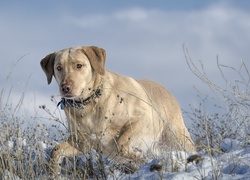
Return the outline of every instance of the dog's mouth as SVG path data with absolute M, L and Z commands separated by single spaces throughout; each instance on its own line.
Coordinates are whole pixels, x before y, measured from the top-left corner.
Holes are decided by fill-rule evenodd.
M 70 92 L 66 93 L 65 93 L 61 91 L 60 90 L 61 97 L 67 99 L 72 99 L 76 96 Z
M 73 100 L 74 100 L 78 99 L 82 97 L 82 95 L 76 95 L 68 94 L 64 94 L 63 93 L 62 98 Z
M 65 95 L 63 96 L 62 97 L 62 98 L 69 99 L 75 99 L 75 97 L 70 95 Z
M 81 93 L 77 94 L 73 94 L 72 92 L 70 93 L 61 93 L 62 95 L 61 94 L 62 98 L 73 100 L 81 99 L 85 97 L 84 92 L 84 90 L 82 90 Z

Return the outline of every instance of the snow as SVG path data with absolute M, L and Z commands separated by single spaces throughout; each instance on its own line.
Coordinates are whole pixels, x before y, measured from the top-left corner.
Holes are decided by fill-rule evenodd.
M 238 141 L 230 139 L 224 139 L 221 143 L 221 148 L 225 153 L 218 153 L 218 155 L 210 156 L 204 152 L 202 155 L 202 160 L 196 163 L 194 162 L 186 163 L 182 158 L 189 156 L 183 152 L 171 152 L 172 158 L 176 166 L 178 167 L 176 172 L 171 172 L 171 164 L 167 163 L 167 156 L 156 159 L 152 159 L 148 161 L 148 163 L 140 167 L 135 173 L 131 174 L 124 174 L 118 167 L 111 172 L 109 168 L 113 167 L 116 163 L 109 159 L 103 156 L 101 157 L 105 167 L 106 178 L 111 180 L 116 179 L 122 179 L 141 180 L 164 179 L 179 180 L 216 179 L 228 180 L 229 179 L 233 180 L 244 179 L 250 179 L 250 146 L 242 145 L 242 143 Z M 98 164 L 97 161 L 100 156 L 94 151 L 86 156 L 86 155 L 77 157 L 77 163 L 80 170 L 84 171 L 85 166 L 87 157 L 93 161 L 93 169 L 97 169 Z M 49 157 L 52 147 L 48 147 L 45 142 L 38 142 L 39 147 L 43 149 L 43 157 L 45 161 L 48 161 Z M 19 137 L 18 141 L 22 147 L 22 148 L 26 149 L 26 153 L 31 150 L 26 139 L 20 139 Z M 151 171 L 151 167 L 156 164 L 162 166 L 162 170 L 159 171 L 155 170 Z M 16 142 L 12 141 L 8 141 L 7 144 L 9 147 L 14 149 Z M 9 176 L 10 178 L 10 173 L 6 170 L 4 175 L 7 180 Z M 72 168 L 68 165 L 62 164 L 62 167 L 69 169 Z M 62 179 L 67 179 L 71 176 L 64 177 L 64 173 L 62 170 Z M 46 173 L 42 175 L 46 177 Z M 15 179 L 19 179 L 19 177 L 15 177 Z M 40 168 L 36 167 L 35 170 Z
M 223 140 L 222 139 L 221 146 L 221 150 L 225 152 L 229 152 L 233 149 L 235 149 L 240 146 L 240 142 L 236 140 L 232 140 L 232 139 L 227 138 Z

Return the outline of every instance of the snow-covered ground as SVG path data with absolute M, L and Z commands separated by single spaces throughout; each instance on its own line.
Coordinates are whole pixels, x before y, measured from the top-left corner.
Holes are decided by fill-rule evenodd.
M 105 177 L 98 173 L 98 154 L 94 152 L 86 156 L 82 156 L 77 158 L 78 169 L 84 171 L 86 159 L 91 159 L 93 164 L 93 169 L 96 174 L 92 175 L 94 179 L 98 178 L 115 179 L 147 180 L 156 179 L 172 179 L 176 180 L 191 179 L 197 180 L 198 179 L 222 179 L 226 180 L 231 179 L 235 180 L 242 179 L 250 179 L 250 146 L 244 145 L 239 141 L 228 139 L 224 139 L 221 144 L 221 148 L 224 153 L 221 153 L 212 157 L 203 152 L 202 160 L 197 163 L 193 162 L 186 164 L 183 158 L 186 154 L 184 152 L 172 153 L 176 167 L 176 172 L 171 172 L 171 164 L 166 163 L 169 162 L 166 158 L 153 159 L 148 161 L 148 163 L 142 166 L 133 174 L 125 174 L 120 171 L 118 167 L 111 170 L 115 163 L 105 157 L 101 158 L 104 165 Z M 22 148 L 22 152 L 24 156 L 28 154 L 32 154 L 30 161 L 36 161 L 36 157 L 39 152 L 40 162 L 42 158 L 44 162 L 48 162 L 49 156 L 47 155 L 51 152 L 51 147 L 47 147 L 45 143 L 39 142 L 39 146 L 42 150 L 35 151 L 30 146 L 28 141 L 23 139 L 16 139 L 18 140 L 6 142 L 5 145 L 13 152 L 17 151 L 16 147 L 17 143 Z M 39 168 L 39 163 L 37 164 L 33 162 L 33 170 L 42 172 L 37 174 L 36 178 L 47 177 L 46 171 L 41 171 L 42 165 Z M 5 179 L 10 179 L 11 177 L 15 179 L 21 179 L 17 176 L 12 176 L 10 172 L 6 168 L 5 173 Z M 162 166 L 161 171 L 154 170 L 152 171 L 151 167 L 156 164 Z M 66 177 L 65 172 L 62 172 L 61 179 L 70 179 L 70 175 Z M 71 167 L 64 164 L 63 167 L 70 169 Z M 26 166 L 30 162 L 26 162 L 21 166 Z M 1 151 L 5 148 L 2 145 Z

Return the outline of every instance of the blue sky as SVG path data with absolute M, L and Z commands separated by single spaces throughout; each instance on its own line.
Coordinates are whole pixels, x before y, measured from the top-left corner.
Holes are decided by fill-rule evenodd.
M 33 109 L 42 104 L 55 108 L 50 101 L 50 94 L 60 98 L 55 81 L 48 87 L 46 83 L 46 78 L 41 70 L 39 62 L 46 55 L 57 50 L 73 46 L 86 45 L 94 45 L 104 48 L 107 52 L 107 69 L 125 75 L 143 79 L 150 79 L 161 83 L 175 95 L 183 109 L 188 109 L 188 104 L 196 104 L 199 102 L 192 85 L 198 86 L 202 91 L 206 91 L 206 87 L 191 73 L 186 64 L 182 46 L 185 43 L 194 62 L 202 60 L 208 74 L 215 82 L 223 83 L 222 79 L 218 78 L 219 74 L 216 64 L 217 54 L 222 63 L 233 66 L 238 67 L 242 58 L 250 66 L 250 54 L 248 48 L 250 44 L 250 0 L 227 0 L 223 1 L 211 0 L 207 1 L 195 0 L 136 1 L 132 0 L 120 1 L 88 1 L 84 0 L 74 1 L 56 1 L 52 0 L 34 1 L 0 1 L 0 61 L 1 65 L 0 80 L 1 88 L 12 85 L 12 98 L 14 102 L 24 90 L 26 98 L 24 108 Z M 10 80 L 6 81 L 7 76 L 16 61 L 23 56 L 15 67 Z M 28 86 L 25 88 L 28 81 Z

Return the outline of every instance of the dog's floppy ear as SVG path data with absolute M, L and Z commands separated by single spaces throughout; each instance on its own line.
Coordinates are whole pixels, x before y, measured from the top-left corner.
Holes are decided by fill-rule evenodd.
M 46 56 L 46 57 L 41 60 L 40 64 L 47 77 L 47 81 L 49 85 L 50 84 L 52 80 L 52 78 L 54 74 L 54 67 L 55 57 L 55 53 L 53 53 Z
M 104 69 L 106 58 L 106 53 L 104 49 L 96 47 L 97 46 L 84 46 L 83 49 L 84 52 L 88 58 L 91 64 L 94 69 L 98 74 L 103 75 L 105 74 L 105 67 Z

